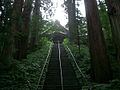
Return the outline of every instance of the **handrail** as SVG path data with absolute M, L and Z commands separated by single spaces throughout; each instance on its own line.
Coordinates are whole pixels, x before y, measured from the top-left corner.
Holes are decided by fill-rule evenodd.
M 48 59 L 50 55 L 52 48 L 52 44 L 50 44 L 50 45 L 47 57 L 46 57 L 44 65 L 40 74 L 37 85 L 36 90 L 38 90 L 39 84 L 41 79 L 44 72 L 45 67 L 48 61 Z
M 59 60 L 60 66 L 60 70 L 61 82 L 61 86 L 62 90 L 64 90 L 63 87 L 63 73 L 62 68 L 61 57 L 60 44 L 58 40 L 58 44 L 59 56 Z
M 67 48 L 70 53 L 70 55 L 71 55 L 76 66 L 78 70 L 81 74 L 84 79 L 88 85 L 89 86 L 89 90 L 92 90 L 92 88 L 90 84 L 89 83 L 89 82 L 86 77 L 83 73 L 79 66 L 78 65 L 74 56 L 72 52 L 68 46 L 66 45 Z

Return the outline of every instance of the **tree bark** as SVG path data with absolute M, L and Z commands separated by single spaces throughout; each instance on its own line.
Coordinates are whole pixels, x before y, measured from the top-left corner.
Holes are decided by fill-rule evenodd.
M 12 17 L 11 24 L 11 28 L 12 36 L 11 34 L 12 46 L 14 54 L 14 58 L 17 59 L 19 58 L 20 46 L 20 42 L 21 34 L 20 33 L 22 29 L 22 13 L 24 0 L 15 0 L 13 6 Z
M 106 51 L 105 41 L 104 38 L 101 25 L 100 22 L 100 21 L 97 5 L 96 0 L 83 0 L 85 1 L 86 15 L 87 19 L 88 33 L 89 42 L 90 48 L 91 60 L 91 64 L 92 78 L 97 82 L 106 82 L 111 79 L 111 72 L 110 63 L 108 59 L 108 57 Z
M 33 0 L 25 0 L 25 3 L 24 0 L 15 0 L 14 2 L 13 13 L 12 18 L 13 16 L 12 21 L 12 33 L 14 41 L 13 41 L 15 46 L 12 47 L 15 47 L 15 56 L 14 54 L 15 59 L 21 60 L 21 59 L 26 57 L 28 44 L 29 27 L 30 17 L 32 8 L 32 4 Z
M 8 1 L 2 0 L 4 1 L 0 1 L 0 9 L 1 13 L 0 18 L 0 69 L 3 68 L 8 68 L 8 65 L 9 67 L 11 63 L 10 63 L 12 59 L 12 54 L 11 45 L 11 41 L 10 36 L 11 38 L 11 34 L 10 30 L 11 32 L 10 26 L 11 28 L 11 8 L 12 10 L 11 0 L 6 0 Z
M 32 6 L 33 0 L 26 0 L 24 6 L 24 11 L 23 9 L 22 16 L 23 22 L 21 34 L 22 34 L 20 41 L 20 46 L 19 59 L 21 59 L 26 58 L 28 47 L 28 41 L 29 33 L 30 29 L 29 31 L 30 27 L 29 29 L 30 25 L 30 19 L 32 8 Z
M 77 39 L 78 39 L 77 33 L 78 35 L 77 31 L 77 27 L 76 18 L 75 10 L 76 12 L 75 7 L 75 0 L 67 0 L 68 16 L 68 18 L 69 22 L 68 20 L 69 31 L 69 35 L 70 41 L 74 43 L 78 43 Z
M 41 26 L 42 16 L 40 11 L 41 1 L 42 0 L 35 0 L 35 4 L 33 5 L 35 5 L 33 10 L 32 23 L 31 37 L 30 40 L 30 47 L 31 49 L 35 47 L 38 43 L 38 33 L 41 27 L 39 26 Z
M 120 64 L 120 0 L 105 0 L 107 5 L 108 11 L 108 13 L 110 21 L 112 27 L 112 31 L 114 42 L 116 47 L 117 55 L 117 59 Z

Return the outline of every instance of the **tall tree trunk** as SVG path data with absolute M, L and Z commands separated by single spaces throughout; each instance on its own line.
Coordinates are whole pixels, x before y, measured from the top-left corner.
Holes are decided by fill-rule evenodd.
M 71 42 L 77 43 L 78 42 L 77 39 L 78 39 L 77 34 L 77 26 L 76 19 L 75 10 L 76 12 L 75 7 L 75 0 L 67 0 L 68 16 L 68 20 L 69 20 L 68 24 L 69 28 L 69 37 Z
M 22 29 L 22 12 L 24 0 L 15 0 L 13 6 L 12 18 L 11 22 L 11 26 L 12 36 L 11 34 L 12 46 L 14 52 L 15 52 L 14 56 L 17 60 L 19 58 L 20 46 L 20 40 L 21 34 L 20 33 Z
M 41 24 L 42 16 L 40 11 L 41 1 L 42 0 L 35 0 L 35 5 L 33 10 L 32 23 L 31 37 L 30 40 L 30 47 L 31 49 L 35 47 L 37 45 L 38 39 L 38 32 L 41 27 L 40 28 Z
M 28 41 L 29 27 L 30 17 L 32 8 L 32 4 L 33 0 L 25 0 L 25 3 L 24 0 L 15 0 L 14 3 L 13 11 L 13 15 L 11 16 L 13 16 L 12 23 L 12 29 L 13 35 L 12 33 L 13 37 L 15 46 L 15 58 L 21 60 L 21 59 L 26 57 L 27 49 L 28 45 Z
M 19 46 L 20 45 L 19 59 L 25 58 L 27 54 L 28 47 L 28 43 L 29 31 L 30 27 L 29 29 L 30 25 L 30 19 L 32 8 L 32 6 L 33 0 L 25 0 L 24 9 L 22 13 L 22 17 L 23 21 L 21 33 L 22 34 L 20 40 Z
M 120 64 L 120 0 L 105 0 L 108 8 L 108 13 L 110 21 L 112 27 L 112 31 L 113 37 L 115 43 L 117 54 L 117 59 Z
M 12 47 L 11 42 L 11 38 L 10 40 L 11 34 L 11 28 L 10 30 L 11 24 L 11 11 L 12 9 L 11 0 L 3 0 L 1 1 L 0 2 L 0 9 L 1 13 L 0 18 L 0 69 L 3 65 L 4 68 L 8 68 L 6 67 L 9 66 L 12 59 L 12 48 L 11 45 Z
M 2 21 L 4 16 L 3 15 L 3 11 L 4 11 L 2 7 L 3 5 L 2 1 L 0 1 L 0 13 L 1 11 L 0 18 L 0 30 L 2 30 Z
M 91 61 L 92 75 L 93 79 L 97 82 L 106 82 L 111 79 L 111 74 L 110 63 L 107 56 L 106 51 L 105 42 L 103 34 L 102 29 L 100 22 L 100 21 L 97 5 L 96 0 L 84 0 L 85 2 L 86 14 L 87 20 L 88 30 L 88 34 L 90 47 Z

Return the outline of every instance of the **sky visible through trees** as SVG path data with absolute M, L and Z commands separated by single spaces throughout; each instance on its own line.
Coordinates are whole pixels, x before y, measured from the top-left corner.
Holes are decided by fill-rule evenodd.
M 59 23 L 63 26 L 65 26 L 66 25 L 68 21 L 68 16 L 66 12 L 65 14 L 65 8 L 63 7 L 62 6 L 64 2 L 64 0 L 50 0 L 53 2 L 53 6 L 51 7 L 55 7 L 55 11 L 53 16 L 48 19 L 52 19 L 53 21 L 57 20 L 61 22 Z M 84 0 L 79 0 L 75 3 L 77 4 L 78 2 L 80 4 L 79 9 L 80 10 L 83 17 L 85 17 L 85 11 Z
M 64 53 L 59 54 L 58 58 L 58 51 L 62 50 L 61 46 L 65 47 L 66 52 L 71 64 L 74 63 L 70 54 L 72 52 L 76 61 L 74 66 L 73 64 L 73 68 L 78 79 L 80 83 L 79 84 L 81 88 L 87 90 L 92 86 L 93 90 L 120 90 L 120 0 L 0 0 L 0 90 L 37 90 L 38 87 L 41 86 L 41 90 L 46 78 L 48 69 L 49 69 L 48 65 L 50 64 L 51 56 L 57 56 L 55 60 L 60 59 L 62 60 L 63 55 L 63 60 L 67 60 Z M 80 70 L 75 69 L 79 66 L 81 69 L 80 73 L 78 71 Z M 62 64 L 57 67 L 58 68 L 62 68 Z M 61 71 L 49 71 L 52 72 L 63 72 Z M 55 80 L 57 78 L 53 78 L 49 81 Z M 70 89 L 73 90 L 82 90 L 80 89 Z M 54 49 L 57 53 L 53 53 Z M 64 64 L 66 67 L 70 65 Z M 72 75 L 70 74 L 63 74 L 64 75 Z M 50 60 L 46 61 L 46 58 Z M 61 84 L 58 86 L 62 86 L 62 82 Z M 65 84 L 64 86 L 70 86 Z M 65 70 L 70 70 L 69 68 Z M 55 46 L 55 49 L 52 47 Z M 56 66 L 54 65 L 53 66 L 56 68 Z M 67 50 L 68 48 L 71 50 Z M 82 70 L 83 74 L 81 74 Z M 41 80 L 38 78 L 42 78 Z

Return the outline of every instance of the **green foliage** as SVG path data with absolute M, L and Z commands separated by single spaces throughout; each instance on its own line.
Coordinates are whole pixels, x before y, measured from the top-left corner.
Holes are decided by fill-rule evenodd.
M 81 44 L 80 49 L 80 54 L 79 51 L 78 46 L 74 44 L 70 43 L 68 39 L 65 39 L 64 41 L 64 45 L 68 45 L 68 46 L 71 50 L 76 59 L 77 62 L 81 70 L 85 75 L 88 80 L 92 79 L 90 77 L 90 57 L 89 50 L 88 46 L 87 46 L 83 44 Z M 111 61 L 112 65 L 113 77 L 114 79 L 110 81 L 106 84 L 98 83 L 91 82 L 91 84 L 93 88 L 92 90 L 119 90 L 120 86 L 120 68 L 119 64 L 115 61 L 115 59 Z M 85 85 L 87 85 L 85 81 L 81 75 L 81 74 L 76 71 L 76 74 L 81 84 L 82 84 L 83 90 L 88 90 L 88 86 Z
M 65 39 L 64 42 L 65 45 L 68 45 L 71 50 L 72 51 L 73 51 L 74 56 L 75 54 L 76 59 L 83 61 L 86 60 L 90 60 L 89 49 L 87 46 L 82 44 L 80 47 L 80 51 L 79 53 L 79 49 L 77 45 L 69 42 L 68 39 Z
M 10 68 L 5 70 L 1 70 L 0 73 L 1 73 L 0 76 L 0 89 L 3 90 L 27 90 L 32 89 L 30 90 L 35 90 L 36 86 L 37 85 L 39 76 L 41 72 L 41 68 L 43 67 L 43 64 L 47 55 L 49 46 L 49 43 L 45 43 L 43 47 L 41 49 L 35 50 L 37 51 L 30 53 L 31 54 L 27 55 L 27 59 L 25 59 L 21 61 L 14 60 L 11 62 L 13 62 Z
M 115 59 L 113 59 L 112 61 L 111 59 L 111 63 L 113 74 L 113 79 L 119 79 L 120 81 L 120 66 L 118 62 L 117 63 Z
M 30 25 L 30 32 L 29 39 L 31 38 L 36 39 L 35 45 L 36 45 L 34 49 L 32 46 L 32 50 L 28 51 L 27 59 L 21 60 L 23 61 L 13 60 L 13 53 L 12 49 L 15 49 L 13 41 L 14 41 L 14 38 L 12 38 L 12 34 L 14 33 L 15 35 L 15 39 L 18 40 L 26 34 L 25 32 L 19 32 L 23 26 L 23 21 L 21 16 L 20 15 L 16 17 L 11 17 L 12 15 L 12 9 L 14 1 L 15 0 L 3 0 L 1 1 L 0 2 L 0 14 L 1 18 L 0 27 L 0 90 L 30 90 L 28 89 L 34 90 L 36 87 L 38 79 L 46 57 L 47 56 L 48 48 L 51 42 L 47 42 L 49 41 L 52 33 L 57 32 L 63 31 L 64 33 L 64 28 L 60 25 L 59 21 L 52 22 L 44 20 L 43 19 L 41 13 L 38 9 L 38 14 L 33 13 L 31 18 Z M 100 2 L 98 6 L 99 7 L 100 17 L 102 23 L 102 27 L 106 41 L 108 50 L 107 50 L 109 54 L 112 66 L 113 76 L 114 79 L 112 80 L 107 84 L 92 83 L 93 85 L 93 90 L 119 90 L 120 86 L 120 67 L 116 60 L 115 55 L 116 57 L 115 49 L 113 44 L 112 37 L 111 29 L 108 14 L 107 16 L 107 11 L 105 3 L 103 0 L 99 0 Z M 77 16 L 77 21 L 79 33 L 80 41 L 80 51 L 78 45 L 69 42 L 68 38 L 64 40 L 64 44 L 69 46 L 69 47 L 74 55 L 78 64 L 82 71 L 86 76 L 88 78 L 90 78 L 90 57 L 88 45 L 88 40 L 87 35 L 88 37 L 86 17 Z M 43 9 L 46 15 L 46 19 L 49 14 L 51 17 L 54 13 L 53 14 L 54 9 L 52 9 L 53 3 L 49 0 L 41 0 L 41 10 Z M 19 25 L 18 31 L 16 32 L 11 32 L 11 27 L 12 19 L 13 19 L 16 18 Z M 82 85 L 86 87 L 86 85 L 82 79 L 82 78 L 81 74 L 76 71 L 77 76 L 82 84 Z M 5 63 L 6 68 L 2 68 L 3 63 Z M 8 69 L 7 66 L 11 66 Z
M 46 43 L 50 44 L 51 43 L 47 37 L 42 37 L 39 41 L 40 46 L 39 44 L 38 47 L 41 46 L 42 48 L 45 44 L 46 46 Z
M 110 83 L 106 84 L 102 84 L 94 83 L 94 84 L 93 87 L 94 85 L 93 90 L 119 90 L 120 88 L 120 80 L 116 79 L 112 80 L 111 79 Z
M 82 17 L 78 16 L 78 21 L 77 19 L 78 23 L 78 28 L 80 40 L 80 44 L 82 44 L 87 45 L 88 43 L 88 35 L 87 26 L 86 17 Z
M 107 8 L 105 2 L 106 1 L 100 0 L 99 4 L 98 4 L 100 16 L 101 23 L 102 25 L 102 29 L 104 33 L 104 36 L 106 41 L 107 49 L 107 53 L 108 53 L 111 60 L 115 60 L 116 59 L 115 55 L 116 57 L 115 53 L 116 54 L 114 43 L 112 36 L 111 25 L 110 24 L 109 17 L 107 12 Z
M 51 34 L 55 32 L 57 32 L 64 31 L 64 30 L 63 26 L 61 26 L 59 21 L 56 20 L 55 22 L 51 21 L 44 21 L 44 23 L 43 34 Z
M 69 42 L 68 39 L 65 39 L 64 42 L 65 47 L 66 45 L 70 48 L 72 52 L 75 57 L 77 63 L 81 70 L 84 75 L 85 73 L 86 78 L 89 79 L 90 78 L 90 74 L 89 76 L 90 73 L 89 70 L 90 72 L 90 59 L 89 50 L 87 46 L 82 44 L 80 47 L 80 53 L 79 51 L 79 47 L 78 46 L 74 44 Z M 75 65 L 74 67 L 74 63 L 73 66 L 75 70 L 77 77 L 79 80 L 79 81 L 83 87 L 87 85 L 88 85 L 86 81 L 82 76 L 80 72 L 77 71 L 79 70 L 77 70 Z M 70 54 L 69 56 L 69 51 L 68 53 L 69 59 L 72 61 L 71 58 Z M 72 63 L 74 62 L 70 62 Z
M 36 35 L 40 32 L 41 34 L 43 27 L 43 22 L 42 18 L 43 20 L 41 13 L 39 12 L 41 14 L 37 15 L 33 15 L 32 18 L 31 22 L 31 26 L 30 30 L 32 35 L 34 36 L 32 37 L 36 37 Z
M 120 67 L 117 61 L 115 60 L 117 60 L 116 55 L 116 50 L 114 42 L 112 36 L 113 38 L 112 34 L 111 27 L 108 14 L 107 12 L 107 8 L 105 2 L 106 1 L 100 0 L 99 0 L 99 4 L 98 5 L 99 9 L 100 17 L 102 24 L 103 29 L 102 27 L 103 30 L 105 39 L 106 39 L 107 51 L 108 55 L 109 55 L 112 68 L 113 75 L 113 79 L 110 83 L 110 85 L 114 83 L 113 81 L 119 80 L 118 81 L 120 80 Z M 115 87 L 118 85 L 116 84 L 117 85 L 113 87 Z M 119 89 L 114 89 L 117 90 Z

